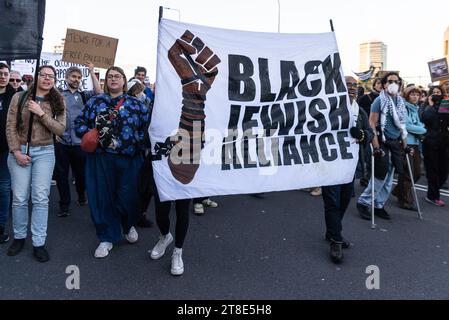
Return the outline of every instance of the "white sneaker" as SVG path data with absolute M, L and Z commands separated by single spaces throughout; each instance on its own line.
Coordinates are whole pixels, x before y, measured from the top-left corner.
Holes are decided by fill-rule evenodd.
M 102 258 L 106 257 L 109 253 L 109 251 L 113 248 L 113 244 L 109 242 L 101 242 L 99 246 L 97 248 L 94 255 L 96 259 L 97 258 Z
M 203 199 L 202 203 L 204 206 L 214 208 L 218 207 L 218 203 L 214 201 L 209 198 L 208 198 L 204 200 Z
M 195 203 L 194 206 L 194 214 L 197 215 L 203 215 L 204 213 L 204 208 L 203 204 L 199 203 Z
M 175 276 L 182 275 L 184 272 L 184 266 L 182 258 L 182 249 L 177 248 L 175 247 L 173 251 L 172 257 L 171 272 L 172 275 L 177 275 Z
M 137 242 L 138 240 L 138 234 L 135 228 L 133 227 L 131 227 L 128 234 L 125 235 L 125 239 L 130 243 L 132 244 Z
M 167 247 L 173 240 L 171 233 L 169 233 L 165 236 L 163 236 L 161 235 L 159 240 L 152 250 L 151 253 L 151 258 L 156 260 L 157 259 L 161 258 L 164 254 Z

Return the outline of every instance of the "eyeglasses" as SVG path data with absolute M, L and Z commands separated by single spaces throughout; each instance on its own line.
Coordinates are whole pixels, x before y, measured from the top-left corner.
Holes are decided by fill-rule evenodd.
M 11 82 L 15 82 L 19 83 L 23 81 L 20 79 L 14 79 L 12 78 L 8 81 Z
M 351 88 L 355 88 L 359 85 L 356 83 L 348 83 L 347 81 L 346 86 L 349 88 L 353 87 Z
M 116 79 L 114 80 L 119 80 L 123 78 L 123 76 L 119 74 L 114 74 L 116 75 L 108 75 L 107 78 L 109 80 Z
M 398 80 L 387 80 L 388 84 L 394 84 L 392 83 L 398 84 L 401 82 Z
M 40 71 L 39 76 L 43 78 L 48 78 L 54 80 L 55 78 L 55 76 L 51 74 L 46 74 L 41 72 Z
M 0 72 L 0 76 L 8 77 L 9 76 L 9 72 Z

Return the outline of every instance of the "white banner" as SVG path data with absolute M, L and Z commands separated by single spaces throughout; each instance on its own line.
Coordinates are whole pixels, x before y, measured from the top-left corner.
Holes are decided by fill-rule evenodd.
M 68 68 L 72 66 L 75 66 L 81 69 L 82 73 L 82 78 L 80 84 L 80 88 L 84 90 L 93 90 L 93 85 L 89 70 L 86 66 L 68 62 L 62 61 L 62 54 L 54 53 L 47 53 L 43 52 L 41 55 L 40 65 L 50 65 L 56 68 L 57 75 L 56 73 L 57 80 L 55 84 L 57 88 L 66 89 L 65 75 Z M 19 71 L 22 75 L 26 74 L 34 77 L 35 71 L 36 60 L 30 60 L 18 60 L 12 61 L 11 66 L 11 70 Z
M 205 196 L 269 192 L 346 183 L 352 181 L 358 159 L 358 147 L 348 133 L 353 121 L 348 110 L 349 101 L 334 33 L 310 34 L 286 34 L 249 32 L 212 28 L 162 19 L 159 28 L 158 57 L 155 103 L 149 131 L 152 145 L 154 177 L 162 201 Z

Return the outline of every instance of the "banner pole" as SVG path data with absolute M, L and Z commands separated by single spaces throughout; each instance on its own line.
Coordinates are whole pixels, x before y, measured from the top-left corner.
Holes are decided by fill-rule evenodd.
M 375 223 L 374 210 L 374 199 L 375 193 L 374 189 L 375 183 L 374 179 L 375 175 L 374 169 L 375 165 L 374 156 L 374 150 L 372 145 L 370 143 L 371 153 L 371 184 L 372 190 L 371 213 L 371 218 L 372 222 L 371 229 L 375 229 L 376 227 Z
M 411 164 L 409 157 L 409 156 L 406 152 L 407 167 L 408 165 L 410 177 L 411 180 L 414 193 L 415 200 L 418 211 L 418 217 L 421 221 L 423 219 L 422 214 L 419 203 L 416 189 L 413 174 Z
M 158 20 L 160 24 L 160 22 L 163 16 L 163 6 L 159 6 L 159 20 Z
M 331 31 L 334 32 L 335 31 L 334 28 L 333 21 L 334 20 L 330 19 L 330 23 Z

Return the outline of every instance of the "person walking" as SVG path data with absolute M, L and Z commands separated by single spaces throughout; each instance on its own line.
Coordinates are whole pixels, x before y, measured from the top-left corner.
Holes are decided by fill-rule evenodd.
M 139 171 L 143 162 L 143 154 L 147 147 L 145 142 L 149 120 L 148 108 L 137 99 L 127 94 L 127 82 L 125 73 L 120 67 L 112 66 L 106 72 L 106 81 L 103 93 L 92 98 L 87 102 L 81 115 L 75 119 L 75 129 L 78 136 L 83 137 L 90 129 L 97 128 L 99 135 L 99 142 L 95 151 L 87 154 L 86 163 L 86 186 L 88 201 L 92 219 L 96 228 L 96 233 L 100 243 L 94 253 L 95 258 L 105 258 L 116 243 L 122 239 L 122 232 L 129 243 L 134 243 L 138 241 L 138 234 L 134 226 L 139 216 L 137 184 Z
M 40 262 L 45 262 L 49 260 L 49 255 L 45 247 L 47 233 L 48 207 L 51 182 L 55 161 L 55 157 L 53 141 L 53 135 L 61 136 L 65 130 L 66 110 L 63 97 L 55 87 L 56 70 L 51 66 L 46 65 L 39 68 L 36 86 L 36 101 L 31 100 L 32 86 L 26 91 L 15 94 L 11 102 L 7 119 L 6 134 L 10 151 L 8 158 L 8 167 L 10 172 L 13 196 L 12 209 L 12 217 L 14 233 L 14 240 L 7 253 L 10 256 L 15 256 L 22 250 L 27 236 L 28 218 L 29 220 L 28 206 L 30 194 L 32 203 L 31 226 L 34 258 Z M 31 130 L 31 141 L 29 141 L 29 153 L 27 153 L 27 139 L 29 130 Z M 32 123 L 32 127 L 28 127 L 31 114 L 34 114 Z

